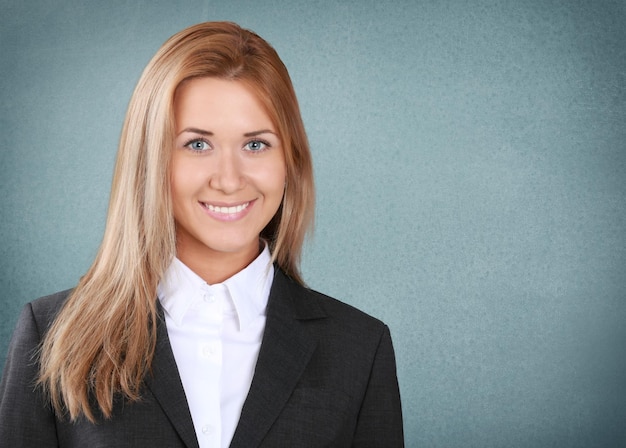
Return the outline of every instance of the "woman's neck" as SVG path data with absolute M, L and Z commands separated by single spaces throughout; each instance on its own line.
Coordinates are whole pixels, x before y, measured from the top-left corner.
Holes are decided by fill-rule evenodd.
M 205 246 L 201 247 L 196 246 L 192 247 L 181 245 L 177 246 L 177 258 L 209 284 L 214 284 L 221 283 L 239 272 L 248 266 L 260 253 L 265 246 L 260 240 L 259 244 L 238 252 L 221 252 L 215 251 Z

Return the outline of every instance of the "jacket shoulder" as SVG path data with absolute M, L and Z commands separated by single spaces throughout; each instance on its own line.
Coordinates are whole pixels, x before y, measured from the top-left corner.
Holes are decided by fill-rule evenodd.
M 54 414 L 51 409 L 42 388 L 37 386 L 39 371 L 38 355 L 41 341 L 68 296 L 69 291 L 64 291 L 35 300 L 25 305 L 18 320 L 10 343 L 0 387 L 0 438 L 2 446 L 41 447 L 57 446 Z
M 316 322 L 316 326 L 324 326 L 324 332 L 337 336 L 341 334 L 346 335 L 352 335 L 363 342 L 373 339 L 376 343 L 384 332 L 388 330 L 387 326 L 380 320 L 345 302 L 299 284 L 287 277 L 275 278 L 281 286 L 277 288 L 290 297 L 294 307 L 296 319 L 303 321 Z
M 47 330 L 50 326 L 63 306 L 72 291 L 72 289 L 62 291 L 39 298 L 27 304 L 26 307 L 30 306 L 34 318 L 37 323 L 40 330 Z
M 326 313 L 329 318 L 338 320 L 345 324 L 352 324 L 356 326 L 382 329 L 385 325 L 382 321 L 375 317 L 370 315 L 354 306 L 315 290 L 309 289 L 309 299 L 315 300 Z

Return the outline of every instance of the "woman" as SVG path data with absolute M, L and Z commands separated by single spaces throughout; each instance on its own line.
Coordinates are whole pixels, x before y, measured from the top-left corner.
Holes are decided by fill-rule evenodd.
M 402 420 L 392 344 L 387 326 L 355 309 L 304 287 L 298 267 L 301 247 L 313 215 L 313 180 L 310 153 L 293 88 L 286 69 L 275 52 L 262 38 L 231 23 L 204 23 L 185 29 L 168 40 L 145 68 L 131 99 L 121 136 L 104 238 L 95 261 L 76 288 L 37 300 L 25 306 L 13 336 L 0 388 L 0 439 L 5 446 L 60 447 L 141 446 L 151 447 L 402 446 Z

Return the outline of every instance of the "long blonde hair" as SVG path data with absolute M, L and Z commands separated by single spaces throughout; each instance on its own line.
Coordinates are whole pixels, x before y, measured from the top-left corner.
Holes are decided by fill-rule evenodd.
M 287 70 L 272 47 L 257 35 L 230 22 L 206 22 L 183 30 L 166 41 L 146 67 L 131 98 L 120 139 L 104 236 L 95 261 L 70 295 L 45 337 L 41 347 L 39 383 L 46 391 L 56 412 L 73 420 L 83 415 L 92 422 L 96 420 L 89 401 L 94 398 L 101 415 L 108 419 L 112 414 L 114 395 L 119 394 L 131 402 L 139 399 L 141 384 L 151 365 L 156 343 L 157 308 L 156 287 L 176 252 L 175 227 L 170 196 L 169 166 L 174 137 L 173 101 L 177 87 L 185 80 L 198 77 L 213 77 L 241 81 L 255 92 L 275 124 L 284 149 L 287 172 L 287 184 L 284 199 L 276 215 L 260 235 L 269 242 L 273 259 L 286 274 L 302 284 L 299 266 L 302 244 L 313 220 L 314 192 L 312 165 L 309 148 L 296 97 Z

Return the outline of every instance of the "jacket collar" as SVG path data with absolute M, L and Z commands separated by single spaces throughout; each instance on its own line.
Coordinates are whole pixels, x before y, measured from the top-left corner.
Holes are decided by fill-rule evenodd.
M 195 431 L 185 394 L 168 337 L 163 308 L 157 299 L 158 314 L 157 331 L 157 341 L 151 369 L 144 381 L 169 419 L 185 445 L 189 448 L 199 448 Z
M 239 422 L 231 443 L 231 448 L 258 446 L 280 413 L 298 382 L 314 351 L 317 344 L 309 335 L 300 321 L 305 320 L 324 318 L 326 314 L 309 290 L 295 283 L 277 268 L 269 298 L 266 327 L 251 387 L 243 407 Z
M 287 277 L 277 266 L 268 302 L 266 326 L 252 383 L 241 413 L 240 419 L 231 443 L 232 448 L 258 446 L 280 413 L 299 380 L 315 349 L 317 344 L 306 331 L 301 321 L 324 318 L 326 314 L 313 294 Z M 157 325 L 157 344 L 150 374 L 146 377 L 146 385 L 152 392 L 186 446 L 190 448 L 197 448 L 198 444 L 187 402 L 167 333 L 162 307 L 157 303 L 159 311 L 159 321 Z

